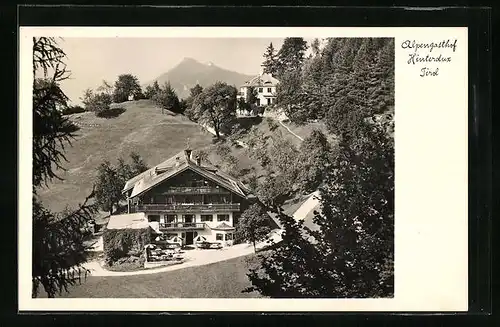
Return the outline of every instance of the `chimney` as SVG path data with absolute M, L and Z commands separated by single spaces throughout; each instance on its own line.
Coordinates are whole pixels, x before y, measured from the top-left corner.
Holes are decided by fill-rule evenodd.
M 199 166 L 201 166 L 201 158 L 198 154 L 196 157 L 196 164 Z
M 180 164 L 180 158 L 178 157 L 176 157 L 175 167 L 178 167 Z
M 192 150 L 188 148 L 187 150 L 186 148 L 185 152 L 184 150 L 186 159 L 188 162 L 191 160 L 191 154 Z
M 259 76 L 262 76 L 264 73 L 264 67 L 265 66 L 261 65 L 260 72 L 259 71 Z

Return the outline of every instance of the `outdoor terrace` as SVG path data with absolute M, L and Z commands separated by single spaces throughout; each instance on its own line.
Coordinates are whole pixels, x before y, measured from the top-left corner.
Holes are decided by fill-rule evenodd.
M 131 208 L 131 212 L 147 212 L 170 213 L 196 213 L 230 211 L 240 211 L 240 203 L 230 203 L 228 204 L 146 204 L 136 205 Z

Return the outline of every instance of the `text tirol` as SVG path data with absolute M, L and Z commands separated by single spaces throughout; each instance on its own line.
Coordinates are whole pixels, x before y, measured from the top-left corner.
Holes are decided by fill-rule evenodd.
M 421 69 L 420 77 L 434 76 L 438 76 L 439 70 L 439 68 L 431 69 L 427 67 L 425 67 Z

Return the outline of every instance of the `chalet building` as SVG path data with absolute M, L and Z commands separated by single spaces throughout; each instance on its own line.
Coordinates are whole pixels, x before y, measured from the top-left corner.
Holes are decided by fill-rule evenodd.
M 225 245 L 232 245 L 235 227 L 242 212 L 256 199 L 244 185 L 233 177 L 202 161 L 198 158 L 192 158 L 192 152 L 189 148 L 171 158 L 127 181 L 123 191 L 127 195 L 128 207 L 128 214 L 120 216 L 134 217 L 139 220 L 132 224 L 141 225 L 148 225 L 159 234 L 166 234 L 167 238 L 181 237 L 185 245 L 193 244 L 195 240 L 202 238 L 210 242 L 219 242 Z M 124 224 L 123 219 L 120 225 Z
M 274 104 L 276 100 L 276 88 L 279 81 L 270 74 L 264 73 L 261 69 L 261 73 L 245 83 L 245 84 L 241 86 L 237 96 L 238 99 L 242 98 L 246 100 L 249 91 L 252 86 L 257 92 L 257 99 L 256 106 L 262 106 Z

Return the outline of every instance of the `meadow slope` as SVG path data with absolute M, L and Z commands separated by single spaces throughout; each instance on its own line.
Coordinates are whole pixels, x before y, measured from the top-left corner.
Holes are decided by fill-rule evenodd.
M 162 114 L 161 109 L 148 100 L 141 100 L 122 103 L 118 105 L 126 111 L 116 118 L 100 118 L 89 112 L 71 115 L 70 120 L 77 124 L 80 128 L 71 146 L 65 148 L 65 154 L 68 161 L 63 164 L 67 171 L 58 171 L 63 180 L 54 180 L 39 193 L 42 200 L 50 209 L 59 211 L 67 205 L 75 206 L 82 202 L 90 192 L 96 175 L 96 168 L 105 160 L 115 163 L 120 156 L 128 160 L 131 152 L 135 151 L 142 157 L 149 166 L 155 165 L 174 155 L 185 148 L 188 137 L 191 148 L 197 148 L 209 146 L 212 142 L 212 136 L 197 124 L 189 120 L 184 116 L 168 112 Z

